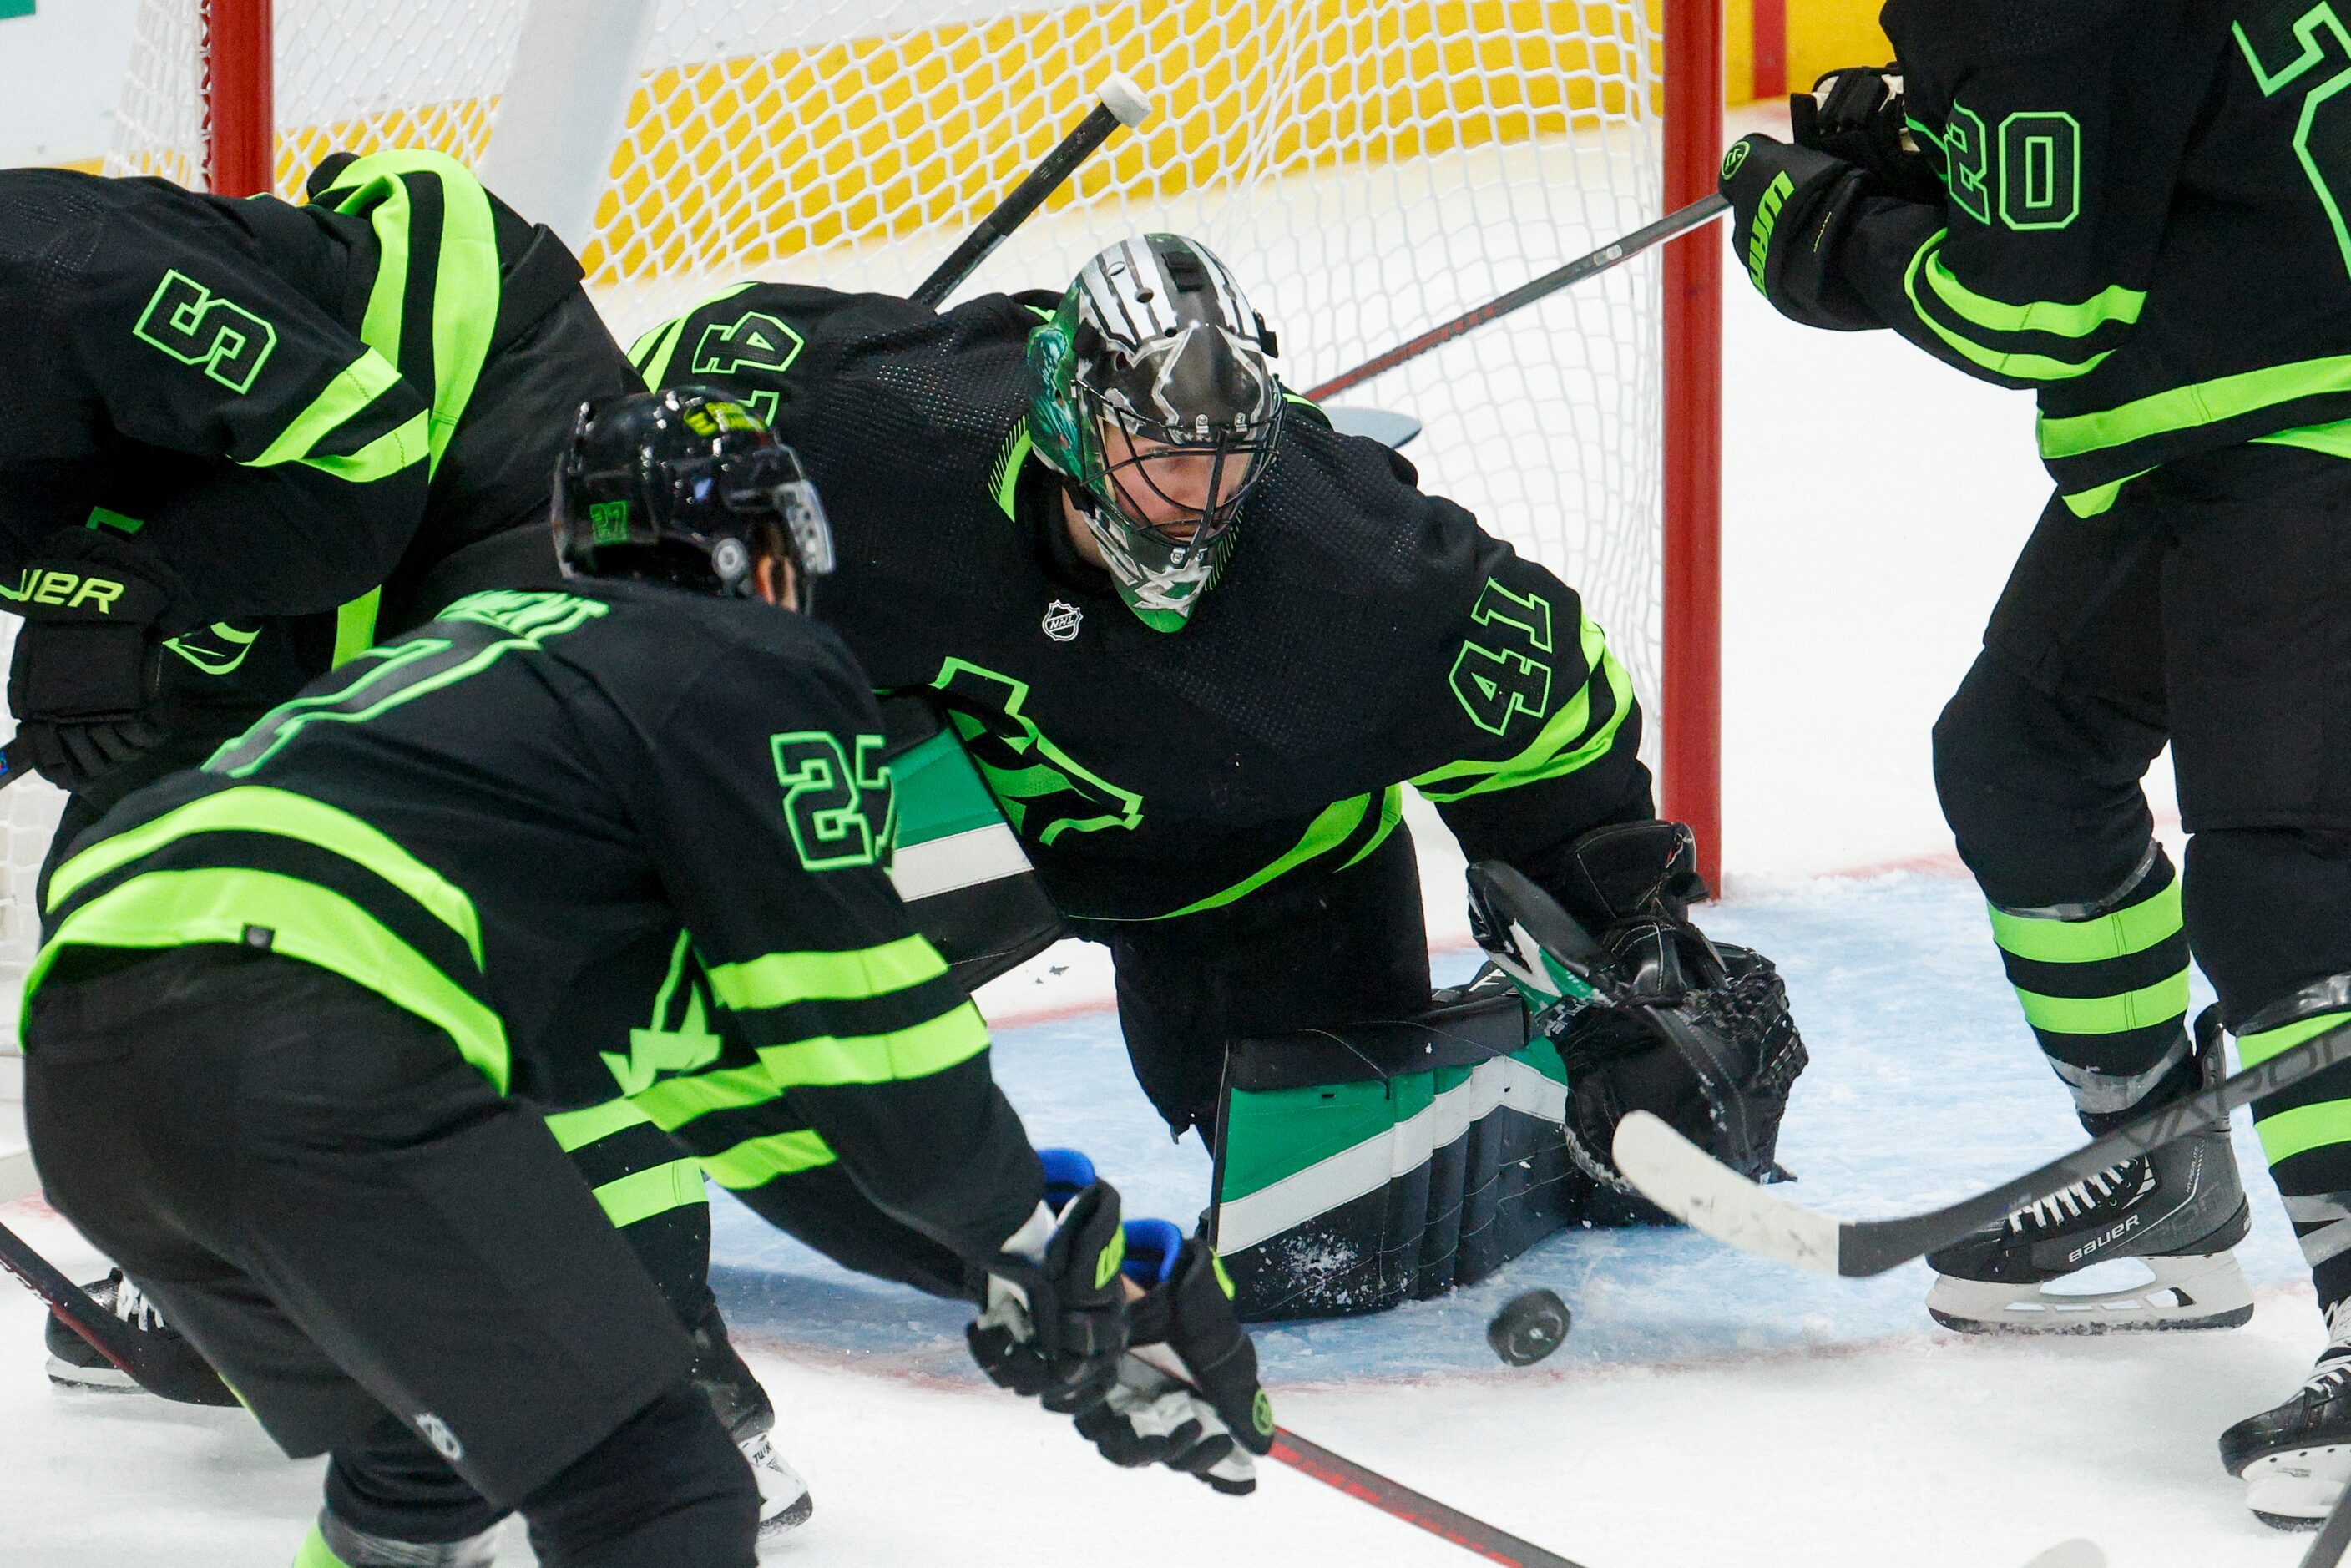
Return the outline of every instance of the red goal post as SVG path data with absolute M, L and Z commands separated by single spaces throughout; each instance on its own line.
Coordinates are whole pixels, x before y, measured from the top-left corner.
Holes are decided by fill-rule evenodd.
M 1636 119 L 1651 109 L 1662 131 L 1654 169 L 1636 158 L 1662 187 L 1646 205 L 1656 213 L 1695 200 L 1712 190 L 1724 131 L 1724 0 L 1371 0 L 1353 7 L 1340 0 L 1307 0 L 1294 6 L 1284 26 L 1293 33 L 1312 31 L 1320 16 L 1341 29 L 1324 51 L 1332 84 L 1308 87 L 1326 99 L 1320 118 L 1301 120 L 1335 136 L 1335 126 L 1360 139 L 1361 126 L 1374 118 L 1388 139 L 1367 161 L 1384 159 L 1391 169 L 1414 159 L 1434 164 L 1484 140 L 1497 144 L 1510 142 L 1515 132 L 1504 122 L 1516 114 L 1529 128 L 1515 133 L 1527 142 L 1583 134 L 1576 94 L 1583 92 L 1601 106 L 1591 112 L 1605 120 L 1612 93 L 1606 61 L 1614 58 Z M 1653 461 L 1657 501 L 1630 494 L 1628 510 L 1656 504 L 1654 557 L 1638 564 L 1638 572 L 1654 572 L 1656 626 L 1647 648 L 1620 638 L 1629 661 L 1652 656 L 1659 668 L 1638 673 L 1653 711 L 1654 758 L 1661 777 L 1661 810 L 1696 828 L 1708 882 L 1719 887 L 1720 813 L 1719 648 L 1721 259 L 1711 226 L 1667 246 L 1656 271 L 1633 273 L 1657 293 L 1656 318 L 1635 323 L 1639 332 L 1653 334 L 1644 352 L 1655 352 L 1656 429 Z M 605 112 L 610 123 L 626 127 L 608 180 L 600 169 L 587 186 L 599 204 L 584 225 L 550 220 L 587 254 L 592 272 L 611 284 L 618 256 L 654 254 L 662 242 L 645 235 L 693 230 L 690 215 L 664 211 L 657 224 L 634 220 L 625 204 L 663 179 L 664 153 L 671 152 L 693 176 L 686 183 L 722 206 L 729 179 L 741 183 L 744 171 L 723 162 L 700 166 L 695 123 L 653 101 L 664 90 L 702 93 L 698 113 L 729 91 L 750 99 L 757 66 L 739 72 L 740 59 L 697 60 L 684 44 L 653 33 L 641 81 L 635 68 L 624 70 L 630 101 L 587 112 L 588 124 Z M 290 190 L 308 152 L 291 152 L 297 128 L 282 128 L 273 97 L 279 81 L 309 62 L 289 57 L 289 29 L 273 16 L 272 0 L 146 0 L 150 10 L 179 4 L 190 13 L 201 85 L 201 151 L 193 162 L 214 190 L 241 195 L 275 187 Z M 878 52 L 861 48 L 824 0 L 788 0 L 766 8 L 811 19 L 811 34 L 822 41 L 804 51 L 826 55 L 835 71 L 882 73 L 894 61 L 903 66 L 912 91 L 943 90 L 935 87 L 942 61 L 951 72 L 985 68 L 987 49 L 1006 50 L 1007 26 L 1056 27 L 1077 36 L 1089 26 L 1092 11 L 1116 12 L 1119 1 L 1089 8 L 1069 6 L 1006 15 L 1007 22 L 917 49 L 900 42 Z M 393 135 L 427 138 L 477 161 L 486 152 L 484 126 L 496 118 L 486 95 L 473 104 L 433 105 L 435 112 L 387 114 L 378 105 L 307 118 L 332 118 L 342 139 L 364 141 L 371 127 L 397 125 Z M 854 155 L 870 161 L 885 156 L 870 144 L 875 125 L 899 135 L 924 136 L 945 120 L 914 104 L 915 120 L 892 122 L 887 83 L 861 124 L 853 106 L 821 122 L 848 142 L 866 138 Z M 1484 377 L 1494 383 L 1497 406 L 1514 397 L 1526 354 L 1457 359 L 1442 371 L 1445 395 L 1461 403 L 1458 383 Z M 1055 97 L 1046 112 L 1022 114 L 1021 141 L 1002 150 L 1005 168 L 1034 155 L 1032 119 L 1073 118 L 1063 107 L 1076 89 L 1054 84 L 1021 52 L 1026 82 L 1009 82 L 1007 90 Z M 1544 268 L 1540 244 L 1516 236 L 1494 254 L 1486 268 L 1489 295 Z M 1385 341 L 1361 339 L 1361 348 L 1374 353 L 1451 311 L 1445 305 L 1428 304 L 1416 318 L 1401 307 L 1376 326 L 1353 323 L 1361 331 L 1387 330 Z M 1163 9 L 1186 14 L 1179 25 L 1197 33 L 1204 18 L 1214 26 L 1252 8 L 1251 0 L 1171 0 Z M 349 16 L 380 5 L 390 11 L 396 0 L 280 0 L 290 18 L 296 6 L 338 5 L 347 16 L 336 25 L 350 37 Z M 968 206 L 977 174 L 976 160 L 950 161 L 946 199 Z M 1105 23 L 1098 50 L 1105 64 L 1133 68 L 1132 42 Z M 911 24 L 933 17 L 927 32 L 943 36 L 949 28 L 933 15 L 948 8 L 876 1 L 873 14 L 906 12 Z M 1597 312 L 1587 304 L 1558 311 L 1551 330 L 1590 332 Z M 1606 421 L 1608 395 L 1591 398 L 1588 409 L 1573 384 L 1554 402 Z M 742 250 L 741 266 L 753 267 L 792 254 L 790 241 Z M 534 99 L 566 98 L 546 71 L 516 72 L 516 81 L 530 81 Z M 1414 385 L 1399 373 L 1395 385 L 1372 384 L 1382 399 L 1431 394 L 1428 382 Z M 1343 101 L 1348 76 L 1370 79 L 1360 105 Z M 1567 83 L 1547 110 L 1546 60 L 1558 65 L 1551 73 Z M 1587 180 L 1593 163 L 1580 150 L 1568 163 L 1579 183 Z M 1089 171 L 1072 196 L 1083 206 L 1089 181 L 1103 189 L 1103 171 Z M 1248 40 L 1219 42 L 1233 75 L 1247 68 L 1228 63 Z M 1426 235 L 1416 244 L 1455 249 L 1455 235 Z M 1284 233 L 1269 254 L 1298 250 L 1297 235 Z M 1635 204 L 1598 204 L 1621 223 Z M 1287 341 L 1305 341 L 1297 323 L 1279 319 Z M 1598 86 L 1579 89 L 1577 71 L 1598 75 Z M 1500 486 L 1503 497 L 1531 497 L 1526 486 Z M 1447 435 L 1438 420 L 1430 420 L 1429 444 Z M 635 23 L 640 42 L 653 31 L 650 20 Z M 1111 195 L 1131 202 L 1110 172 Z M 643 7 L 646 0 L 613 0 L 608 5 Z M 355 49 L 355 70 L 368 68 L 364 49 Z M 1610 498 L 1637 486 L 1603 486 Z M 507 47 L 485 34 L 484 50 Z M 137 155 L 110 166 L 141 167 Z M 1409 99 L 1415 107 L 1400 112 L 1392 102 Z M 1246 116 L 1255 105 L 1243 105 L 1227 118 Z M 1594 231 L 1589 237 L 1597 245 L 1614 235 Z M 1149 194 L 1164 203 L 1170 193 L 1155 187 Z M 1315 257 L 1306 253 L 1301 269 L 1312 269 Z M 566 4 L 566 0 L 531 0 L 538 5 Z M 613 285 L 625 294 L 633 277 Z M 501 193 L 520 199 L 507 181 Z M 689 10 L 712 11 L 709 0 Z M 1463 297 L 1461 306 L 1479 303 L 1478 297 Z M 1566 565 L 1576 559 L 1573 549 L 1563 552 Z M 1435 301 L 1444 290 L 1424 290 Z M 1423 101 L 1439 104 L 1433 110 L 1416 107 Z

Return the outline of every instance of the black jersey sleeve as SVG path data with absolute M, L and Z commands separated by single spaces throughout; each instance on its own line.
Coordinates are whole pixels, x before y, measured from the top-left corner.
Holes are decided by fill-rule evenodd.
M 844 653 L 800 663 L 735 647 L 698 676 L 653 740 L 653 772 L 640 798 L 665 889 L 691 935 L 717 999 L 731 1010 L 758 1055 L 766 1082 L 810 1128 L 705 1154 L 738 1187 L 762 1159 L 781 1174 L 832 1157 L 877 1207 L 967 1259 L 986 1260 L 1032 1214 L 1042 1191 L 1040 1168 L 1017 1115 L 990 1077 L 987 1028 L 934 947 L 914 930 L 887 875 L 895 819 L 879 716 Z M 803 645 L 831 635 L 808 627 Z
M 1873 198 L 1855 204 L 1824 254 L 1869 316 L 1962 371 L 2005 387 L 2038 388 L 2088 374 L 2112 353 L 2140 317 L 2168 219 L 2176 179 L 2219 55 L 2198 34 L 2187 0 L 2146 5 L 2098 0 L 2053 10 L 1983 0 L 1896 0 L 1885 16 L 1904 68 L 1911 132 L 1941 165 L 1947 196 L 1939 204 Z
M 424 401 L 387 361 L 264 262 L 258 240 L 238 244 L 235 226 L 175 192 L 170 199 L 110 213 L 66 287 L 51 291 L 45 356 L 68 384 L 65 402 L 122 435 L 154 447 L 223 462 L 177 496 L 141 540 L 182 571 L 208 619 L 303 613 L 331 609 L 381 581 L 414 530 L 428 486 L 428 415 Z

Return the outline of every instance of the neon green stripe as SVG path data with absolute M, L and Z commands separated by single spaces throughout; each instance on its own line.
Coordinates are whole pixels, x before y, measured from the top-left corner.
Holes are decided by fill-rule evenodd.
M 99 841 L 58 867 L 51 878 L 46 908 L 54 914 L 85 883 L 187 835 L 209 831 L 249 831 L 273 834 L 307 842 L 357 863 L 398 888 L 461 936 L 476 965 L 484 962 L 478 915 L 468 895 L 380 830 L 355 816 L 311 797 L 269 787 L 246 785 L 203 797 L 139 826 Z
M 593 1194 L 616 1229 L 637 1222 L 708 1201 L 703 1183 L 703 1166 L 695 1159 L 685 1158 L 630 1174 L 593 1188 Z
M 2279 432 L 2254 438 L 2254 443 L 2276 444 L 2304 449 L 2339 458 L 2351 459 L 2351 419 Z
M 2082 998 L 2051 997 L 2017 988 L 2016 993 L 2030 1024 L 2050 1032 L 2078 1035 L 2112 1034 L 2177 1019 L 2185 1014 L 2189 1001 L 2188 972 L 2185 967 L 2177 974 L 2149 986 L 2110 997 Z
M 340 455 L 313 455 L 301 459 L 304 465 L 353 484 L 371 483 L 405 470 L 418 461 L 431 458 L 429 421 L 423 412 L 352 454 Z
M 730 1191 L 755 1188 L 774 1178 L 832 1164 L 836 1156 L 815 1132 L 796 1131 L 749 1140 L 715 1155 L 703 1156 L 701 1166 L 711 1177 Z
M 2087 963 L 2119 957 L 2150 949 L 2175 936 L 2182 929 L 2181 883 L 2176 878 L 2157 895 L 2119 912 L 2088 921 L 2069 921 L 2018 915 L 1991 906 L 1990 914 L 1996 942 L 2003 951 L 2027 960 L 2058 963 Z
M 664 1131 L 674 1131 L 702 1115 L 715 1111 L 741 1109 L 778 1099 L 779 1092 L 765 1063 L 664 1080 L 633 1096 L 632 1102 Z
M 2328 1012 L 2300 1019 L 2274 1029 L 2248 1034 L 2240 1038 L 2237 1043 L 2241 1065 L 2247 1069 L 2265 1061 L 2287 1049 L 2351 1019 L 2351 1013 Z
M 2129 325 L 2138 320 L 2147 298 L 2146 293 L 2115 285 L 2077 304 L 2039 300 L 2018 306 L 1975 292 L 1960 281 L 1941 259 L 1940 245 L 1949 231 L 1937 231 L 1917 255 L 1925 256 L 1926 279 L 1934 294 L 1957 315 L 1987 329 L 2008 333 L 2035 332 L 2074 339 L 2086 337 L 2110 322 Z
M 739 1010 L 777 1008 L 806 1000 L 863 999 L 889 995 L 945 975 L 948 967 L 925 937 L 916 933 L 865 950 L 777 952 L 746 962 L 714 967 L 708 973 L 715 995 L 728 1007 Z
M 618 1099 L 581 1109 L 550 1113 L 543 1119 L 560 1147 L 569 1153 L 631 1127 L 652 1124 L 652 1117 L 627 1099 Z
M 273 933 L 271 951 L 339 973 L 444 1030 L 461 1055 L 504 1094 L 509 1082 L 509 1051 L 500 1018 L 356 904 L 327 889 L 276 873 L 239 868 L 146 873 L 70 913 L 37 954 L 24 989 L 27 1004 L 60 951 L 73 946 L 143 949 L 208 944 L 244 945 L 248 928 L 265 927 Z
M 1367 841 L 1340 867 L 1343 871 L 1351 868 L 1367 857 L 1382 844 L 1403 820 L 1403 801 L 1401 786 L 1390 786 L 1382 795 L 1381 816 L 1378 827 Z
M 339 667 L 365 652 L 374 644 L 381 590 L 378 587 L 342 605 L 337 611 L 336 633 L 331 660 L 332 667 Z
M 2124 486 L 2154 470 L 2150 468 L 2137 471 L 2118 480 L 2081 492 L 2067 494 L 2062 497 L 2068 509 L 2078 517 L 2085 519 L 2103 515 L 2115 506 Z
M 291 1568 L 350 1568 L 328 1545 L 319 1526 L 314 1524 L 299 1548 Z
M 1905 290 L 1919 320 L 1963 358 L 1995 373 L 2028 381 L 2063 381 L 2090 373 L 2112 352 L 2102 350 L 2079 362 L 2063 361 L 2041 354 L 1997 350 L 1985 347 L 1947 327 L 1927 309 L 1917 290 L 1917 277 L 1929 250 L 1939 243 L 1941 232 L 1928 239 L 1913 256 L 1905 273 Z
M 1607 647 L 1604 632 L 1586 615 L 1579 636 L 1583 656 L 1593 674 L 1520 753 L 1500 763 L 1470 759 L 1448 764 L 1410 780 L 1429 801 L 1442 803 L 1573 773 L 1608 753 L 1632 705 L 1629 674 Z M 1590 724 L 1593 683 L 1604 680 L 1614 701 L 1609 719 L 1578 747 L 1562 750 Z M 1477 780 L 1457 789 L 1434 788 L 1465 779 Z
M 402 384 L 396 368 L 371 348 L 332 379 L 318 397 L 282 429 L 275 440 L 246 465 L 260 467 L 308 460 L 317 444 L 376 402 L 383 394 Z M 321 462 L 352 462 L 354 457 L 325 458 Z M 369 451 L 392 438 L 387 435 L 370 444 Z
M 820 1036 L 792 1043 L 760 1048 L 759 1053 L 778 1091 L 804 1087 L 886 1083 L 923 1078 L 953 1067 L 988 1049 L 988 1033 L 976 1009 L 967 1001 L 941 1016 L 904 1030 L 879 1035 L 842 1037 Z
M 1301 863 L 1335 849 L 1352 834 L 1369 811 L 1373 797 L 1367 794 L 1339 801 L 1326 808 L 1312 820 L 1300 841 L 1276 861 L 1231 886 L 1157 918 L 1173 919 L 1232 904 Z
M 2040 417 L 2039 449 L 2043 458 L 2057 459 L 2103 450 L 2143 439 L 2231 419 L 2302 398 L 2351 392 L 2351 356 L 2333 356 L 2249 371 L 2178 388 L 2135 400 L 2104 412 L 2064 418 Z

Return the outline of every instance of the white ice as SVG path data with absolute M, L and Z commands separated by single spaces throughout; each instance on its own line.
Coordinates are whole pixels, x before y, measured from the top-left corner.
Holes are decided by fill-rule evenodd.
M 2303 1546 L 2254 1522 L 2213 1452 L 2218 1431 L 2293 1387 L 2320 1340 L 2305 1278 L 2249 1135 L 2239 1131 L 2257 1223 L 2245 1255 L 2261 1302 L 2252 1325 L 2226 1333 L 1991 1343 L 1942 1333 L 1924 1316 L 1921 1265 L 1870 1281 L 1825 1281 L 1742 1258 L 1683 1232 L 1562 1235 L 1473 1290 L 1381 1318 L 1265 1330 L 1259 1338 L 1280 1418 L 1305 1435 L 1594 1568 L 2014 1568 L 2061 1538 L 2091 1535 L 2119 1568 L 2285 1568 Z M 1776 319 L 1729 273 L 1726 739 L 1728 898 L 1706 924 L 1780 960 L 1813 1053 L 1782 1145 L 1807 1201 L 1859 1215 L 1939 1203 L 2044 1157 L 2074 1138 L 2063 1093 L 2035 1058 L 1935 808 L 1927 767 L 1928 725 L 1968 663 L 2001 579 L 2043 498 L 2026 399 L 1974 385 L 1887 336 L 1808 333 Z M 1256 1498 L 1227 1500 L 1180 1477 L 1113 1471 L 1052 1419 L 987 1387 L 967 1368 L 956 1309 L 831 1270 L 722 1203 L 716 1280 L 734 1323 L 782 1412 L 778 1440 L 815 1489 L 814 1522 L 768 1561 L 803 1564 L 1271 1563 L 1468 1564 L 1466 1553 L 1274 1466 Z M 287 1562 L 316 1502 L 319 1465 L 284 1462 L 242 1415 L 53 1391 L 42 1377 L 33 1298 L 0 1286 L 0 1568 L 267 1568 Z M 1165 1139 L 1126 1074 L 1098 951 L 1061 948 L 990 990 L 999 1073 L 1039 1141 L 1086 1146 L 1141 1212 L 1188 1219 L 1206 1191 L 1206 1156 Z M 1541 1284 L 1559 1291 L 1576 1314 L 1567 1346 L 1536 1369 L 1505 1369 L 1483 1347 L 1484 1319 L 1501 1300 Z M 1456 857 L 1419 818 L 1440 976 L 1466 973 Z M 98 1258 L 31 1200 L 0 1207 L 0 1217 L 80 1277 Z

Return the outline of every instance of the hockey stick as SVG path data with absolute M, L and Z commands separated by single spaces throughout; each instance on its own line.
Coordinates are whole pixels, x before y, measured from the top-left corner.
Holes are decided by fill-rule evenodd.
M 146 1352 L 123 1323 L 4 1225 L 0 1225 L 0 1264 L 42 1300 L 53 1313 L 116 1367 L 152 1393 L 180 1403 L 220 1405 L 223 1384 L 208 1373 L 203 1383 L 193 1382 Z
M 1664 1209 L 1729 1245 L 1812 1270 L 1855 1278 L 1875 1275 L 1940 1248 L 2135 1155 L 2148 1153 L 2187 1135 L 2224 1126 L 2232 1110 L 2284 1089 L 2351 1056 L 2351 1022 L 2319 1033 L 2204 1091 L 2146 1114 L 2034 1170 L 1968 1199 L 1923 1214 L 1876 1220 L 1842 1221 L 1789 1200 L 1720 1165 L 1660 1119 L 1636 1111 L 1618 1125 L 1612 1145 L 1619 1171 Z
M 1270 1457 L 1300 1472 L 1489 1561 L 1515 1568 L 1580 1568 L 1579 1564 L 1479 1521 L 1297 1436 L 1286 1428 L 1277 1427 Z
M 1729 202 L 1719 193 L 1703 197 L 1610 244 L 1521 285 L 1488 302 L 1306 392 L 1305 397 L 1315 403 L 1357 385 L 1551 294 L 1604 272 L 1730 210 Z
M 2351 1487 L 2347 1487 L 2327 1514 L 2321 1529 L 2301 1562 L 2300 1568 L 2338 1568 L 2351 1542 Z
M 1138 87 L 1123 74 L 1114 73 L 1102 83 L 1094 108 L 976 227 L 946 259 L 910 294 L 909 298 L 935 309 L 1095 151 L 1121 126 L 1140 125 L 1152 112 L 1152 104 Z

